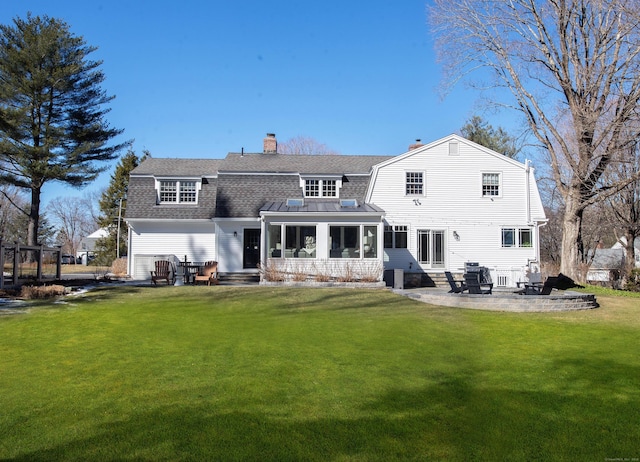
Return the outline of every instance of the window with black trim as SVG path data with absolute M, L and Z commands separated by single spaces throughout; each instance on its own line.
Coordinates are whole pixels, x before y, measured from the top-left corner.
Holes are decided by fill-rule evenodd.
M 396 225 L 392 226 L 388 225 L 384 227 L 384 248 L 402 248 L 406 249 L 408 241 L 408 225 Z

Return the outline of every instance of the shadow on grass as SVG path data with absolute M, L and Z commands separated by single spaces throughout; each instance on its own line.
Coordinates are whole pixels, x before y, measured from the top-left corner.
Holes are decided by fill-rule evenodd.
M 283 411 L 265 412 L 240 410 L 224 412 L 207 398 L 208 389 L 186 391 L 201 399 L 188 408 L 160 405 L 93 428 L 86 428 L 85 435 L 67 443 L 17 455 L 12 461 L 50 460 L 292 460 L 432 460 L 603 460 L 608 457 L 633 457 L 640 436 L 635 413 L 625 401 L 612 396 L 599 398 L 541 391 L 518 391 L 475 386 L 469 377 L 443 377 L 442 381 L 421 389 L 393 389 L 346 417 L 290 417 Z M 225 397 L 228 405 L 239 397 Z

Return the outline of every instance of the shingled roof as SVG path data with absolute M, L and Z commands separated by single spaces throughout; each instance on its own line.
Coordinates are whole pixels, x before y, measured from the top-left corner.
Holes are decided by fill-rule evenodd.
M 391 156 L 327 155 L 301 155 L 250 153 L 229 153 L 225 159 L 193 159 L 171 158 L 148 158 L 132 171 L 131 175 L 152 175 L 157 177 L 170 176 L 178 177 L 199 176 L 211 176 L 220 173 L 235 173 L 246 172 L 318 174 L 368 174 L 373 166 L 393 157 Z
M 152 175 L 158 177 L 172 176 L 177 177 L 204 176 L 215 175 L 224 161 L 224 159 L 194 159 L 172 158 L 155 158 L 151 157 L 144 160 L 139 166 L 132 170 L 131 175 Z
M 220 172 L 256 172 L 279 173 L 322 174 L 368 174 L 373 166 L 391 158 L 392 156 L 329 155 L 302 155 L 280 154 L 249 154 L 229 153 L 220 168 Z
M 148 158 L 131 172 L 127 218 L 196 219 L 219 217 L 255 217 L 259 215 L 260 208 L 268 202 L 280 202 L 292 197 L 303 197 L 297 175 L 342 175 L 344 180 L 341 196 L 356 199 L 359 203 L 363 202 L 372 167 L 391 158 L 391 156 L 298 155 L 254 153 L 229 153 L 225 159 Z M 178 178 L 201 177 L 211 179 L 202 187 L 198 206 L 171 205 L 158 205 L 154 182 L 144 180 L 150 177 Z

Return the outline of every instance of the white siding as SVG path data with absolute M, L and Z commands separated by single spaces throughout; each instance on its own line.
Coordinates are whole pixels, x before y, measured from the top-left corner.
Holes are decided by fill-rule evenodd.
M 445 230 L 446 270 L 463 270 L 465 262 L 475 261 L 494 270 L 511 271 L 527 265 L 528 261 L 536 259 L 536 244 L 538 240 L 535 226 L 531 226 L 529 219 L 544 219 L 544 213 L 535 182 L 532 169 L 527 169 L 525 165 L 481 148 L 460 138 L 456 138 L 459 142 L 459 156 L 450 156 L 448 140 L 417 149 L 386 163 L 379 167 L 370 190 L 369 201 L 386 211 L 386 222 L 392 225 L 408 225 L 408 249 L 385 249 L 385 268 L 421 269 L 417 258 L 417 232 L 422 229 Z M 502 228 L 533 228 L 533 248 L 502 248 Z M 424 194 L 420 196 L 405 195 L 405 175 L 406 171 L 424 171 Z M 499 197 L 482 197 L 482 172 L 491 173 L 495 172 L 501 175 L 501 193 Z M 459 241 L 454 238 L 453 231 L 459 236 Z M 527 175 L 529 175 L 529 190 L 527 190 Z
M 146 223 L 136 223 L 131 227 L 130 254 L 129 268 L 133 279 L 149 279 L 149 256 L 159 255 L 166 256 L 174 256 L 179 260 L 184 260 L 185 255 L 188 261 L 202 261 L 217 260 L 215 226 L 213 222 L 190 222 L 186 223 L 174 222 L 168 223 L 164 222 Z
M 243 264 L 244 251 L 243 247 L 244 243 L 244 229 L 248 228 L 253 229 L 260 229 L 260 221 L 257 219 L 240 219 L 236 220 L 222 221 L 217 224 L 218 240 L 217 249 L 219 257 L 219 271 L 223 273 L 228 272 L 240 272 L 244 271 Z M 255 268 L 249 271 L 255 272 Z

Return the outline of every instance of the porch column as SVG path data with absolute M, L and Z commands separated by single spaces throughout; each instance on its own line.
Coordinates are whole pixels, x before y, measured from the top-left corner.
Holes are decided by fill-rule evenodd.
M 262 280 L 264 272 L 267 262 L 267 247 L 268 243 L 267 236 L 267 224 L 264 215 L 261 215 L 260 222 L 260 242 L 260 269 L 259 273 L 260 275 L 260 279 Z

